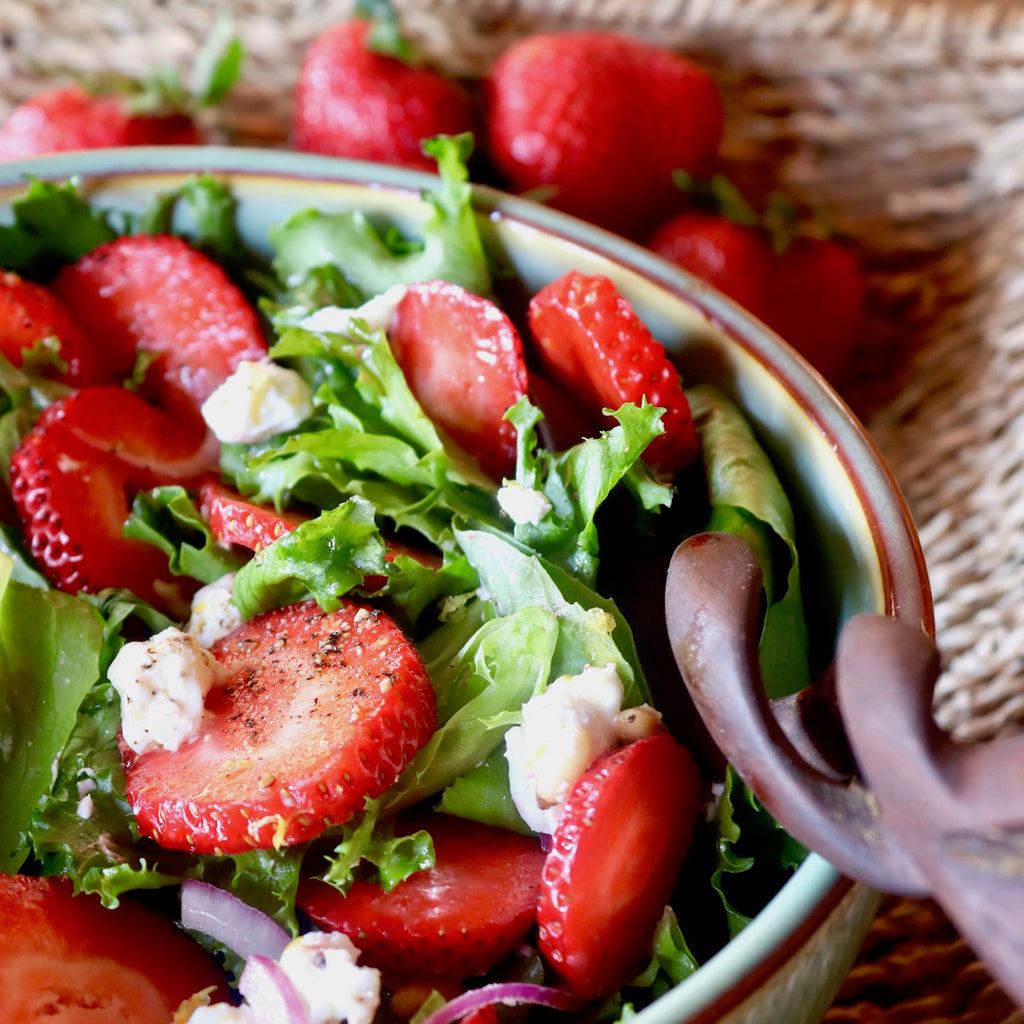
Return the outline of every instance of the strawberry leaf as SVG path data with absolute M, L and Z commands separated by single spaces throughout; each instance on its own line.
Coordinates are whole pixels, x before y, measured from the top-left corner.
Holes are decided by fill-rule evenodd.
M 177 69 L 164 65 L 157 67 L 143 79 L 109 75 L 97 76 L 90 82 L 90 91 L 100 94 L 117 94 L 123 96 L 125 108 L 132 116 L 162 116 L 181 114 L 192 117 L 201 109 L 217 105 L 223 101 L 240 76 L 245 54 L 242 42 L 233 32 L 231 18 L 224 16 L 219 18 L 206 41 L 197 54 L 189 73 L 189 82 L 187 88 Z
M 366 38 L 366 46 L 371 52 L 396 59 L 407 65 L 415 67 L 423 63 L 422 57 L 411 44 L 402 29 L 400 15 L 390 0 L 357 0 L 353 10 L 354 16 L 370 21 L 371 27 Z
M 197 55 L 191 71 L 190 88 L 193 104 L 198 108 L 214 106 L 222 102 L 240 77 L 245 55 L 243 43 L 233 32 L 232 20 L 227 16 L 220 16 L 211 33 Z
M 181 82 L 180 76 L 175 69 L 165 66 L 159 66 L 146 78 L 123 90 L 125 110 L 132 116 L 161 116 L 189 112 L 191 107 L 190 97 Z

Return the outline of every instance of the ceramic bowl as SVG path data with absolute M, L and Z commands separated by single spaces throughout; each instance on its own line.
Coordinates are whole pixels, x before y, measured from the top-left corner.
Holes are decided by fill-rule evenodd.
M 764 326 L 707 286 L 637 246 L 598 229 L 534 204 L 481 188 L 478 206 L 489 214 L 492 234 L 530 292 L 571 268 L 611 276 L 659 338 L 676 355 L 686 380 L 715 382 L 744 408 L 787 485 L 797 510 L 801 555 L 813 591 L 805 605 L 817 611 L 811 624 L 818 658 L 827 660 L 842 622 L 860 611 L 879 611 L 904 618 L 933 632 L 931 598 L 919 542 L 899 489 L 861 425 L 817 374 Z M 715 1021 L 796 1024 L 820 1019 L 849 968 L 877 908 L 878 894 L 839 875 L 827 862 L 812 854 L 751 924 L 700 969 L 637 1016 L 637 1024 L 678 1024 Z M 434 179 L 399 169 L 284 152 L 231 149 L 165 148 L 86 152 L 0 166 L 0 209 L 24 188 L 26 175 L 61 180 L 78 176 L 88 197 L 121 209 L 141 209 L 149 198 L 196 172 L 210 172 L 228 183 L 237 201 L 240 230 L 248 246 L 265 251 L 267 227 L 300 208 L 358 208 L 413 230 L 425 215 L 418 193 Z

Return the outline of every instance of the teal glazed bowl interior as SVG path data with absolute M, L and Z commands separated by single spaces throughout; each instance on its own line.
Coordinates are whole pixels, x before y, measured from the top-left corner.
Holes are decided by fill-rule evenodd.
M 570 268 L 611 277 L 659 339 L 675 354 L 685 380 L 714 382 L 742 406 L 775 463 L 797 508 L 799 543 L 811 590 L 805 597 L 819 669 L 828 660 L 843 621 L 862 611 L 885 612 L 933 632 L 931 597 L 923 558 L 911 518 L 896 484 L 862 427 L 817 374 L 764 326 L 714 290 L 635 245 L 569 217 L 528 202 L 480 188 L 479 209 L 489 215 L 491 236 L 531 293 Z M 78 153 L 0 165 L 0 219 L 31 176 L 52 180 L 79 179 L 84 194 L 92 201 L 126 210 L 141 210 L 154 195 L 171 189 L 192 174 L 208 172 L 228 184 L 237 203 L 240 232 L 249 247 L 267 253 L 267 228 L 301 208 L 359 209 L 413 232 L 426 215 L 419 193 L 435 181 L 429 176 L 388 167 L 276 151 L 204 148 L 142 148 Z M 751 924 L 699 970 L 638 1015 L 636 1024 L 676 1024 L 717 1021 L 810 1022 L 820 1019 L 849 968 L 877 908 L 878 894 L 839 875 L 826 861 L 812 854 Z M 651 601 L 662 601 L 662 588 L 651 588 Z

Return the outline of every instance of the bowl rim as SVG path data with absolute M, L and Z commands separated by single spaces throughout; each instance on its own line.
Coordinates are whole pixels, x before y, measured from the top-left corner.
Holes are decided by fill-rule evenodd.
M 875 443 L 847 405 L 809 364 L 766 326 L 709 285 L 635 243 L 566 214 L 488 186 L 472 184 L 478 206 L 494 216 L 508 219 L 576 244 L 629 269 L 698 309 L 716 328 L 767 366 L 819 431 L 831 439 L 864 508 L 880 565 L 886 613 L 917 624 L 934 637 L 934 614 L 925 558 L 910 512 L 898 484 Z M 438 183 L 435 175 L 394 166 L 280 150 L 222 146 L 159 146 L 79 151 L 0 163 L 0 210 L 14 189 L 30 180 L 125 179 L 210 173 L 240 178 L 277 178 L 404 193 L 414 198 Z M 711 1022 L 739 1005 L 800 949 L 856 885 L 813 852 L 784 886 L 748 926 L 696 972 L 639 1014 L 639 1024 L 669 1024 L 678 1020 Z

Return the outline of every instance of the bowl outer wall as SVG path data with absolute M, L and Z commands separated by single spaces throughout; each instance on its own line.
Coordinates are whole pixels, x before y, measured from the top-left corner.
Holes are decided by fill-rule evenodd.
M 480 208 L 490 213 L 490 234 L 531 292 L 568 269 L 609 275 L 656 334 L 677 357 L 686 380 L 712 380 L 744 408 L 776 463 L 797 506 L 814 512 L 800 524 L 815 542 L 801 551 L 805 564 L 828 566 L 823 604 L 831 609 L 826 626 L 834 633 L 848 617 L 862 611 L 885 611 L 934 632 L 930 590 L 919 542 L 900 490 L 862 426 L 816 373 L 768 329 L 710 287 L 640 247 L 583 222 L 529 202 L 480 187 L 477 191 Z M 209 147 L 143 147 L 65 154 L 0 165 L 0 209 L 24 189 L 28 175 L 56 181 L 79 177 L 86 197 L 117 208 L 139 211 L 154 194 L 172 189 L 190 174 L 208 172 L 227 183 L 238 201 L 238 223 L 245 243 L 266 254 L 266 228 L 299 208 L 364 208 L 413 232 L 426 215 L 418 195 L 437 181 L 432 176 L 392 167 L 278 151 Z M 813 854 L 755 920 L 707 964 L 639 1015 L 637 1024 L 681 1024 L 692 1021 L 813 1021 L 823 1012 L 854 957 L 877 905 L 877 894 L 844 879 L 822 859 Z

